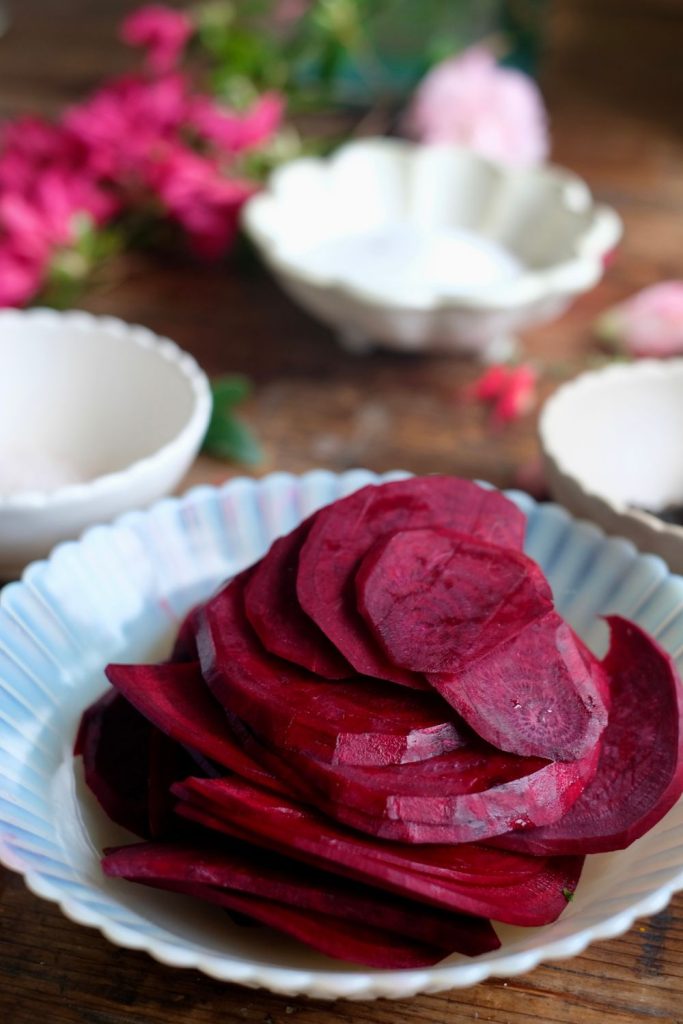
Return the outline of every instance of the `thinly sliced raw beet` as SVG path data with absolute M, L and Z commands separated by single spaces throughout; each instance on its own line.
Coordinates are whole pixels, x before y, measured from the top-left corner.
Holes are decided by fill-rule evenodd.
M 571 807 L 597 769 L 598 748 L 580 762 L 548 762 L 501 753 L 477 739 L 463 749 L 413 764 L 408 772 L 400 766 L 357 766 L 325 764 L 301 752 L 288 750 L 286 760 L 276 748 L 264 744 L 238 717 L 227 713 L 232 733 L 248 755 L 284 781 L 290 789 L 337 821 L 379 838 L 411 843 L 457 843 L 480 842 L 514 829 L 556 821 Z
M 358 672 L 411 686 L 421 686 L 421 677 L 398 668 L 386 657 L 356 607 L 354 580 L 361 559 L 378 539 L 399 530 L 438 526 L 453 529 L 506 547 L 521 548 L 525 529 L 525 517 L 509 500 L 496 491 L 489 491 L 471 482 L 455 478 L 434 476 L 368 486 L 320 511 L 301 550 L 297 580 L 297 593 L 301 606 Z
M 243 606 L 244 576 L 237 577 L 222 593 L 220 603 L 211 603 L 203 610 L 197 636 L 203 674 L 211 690 L 226 710 L 247 722 L 252 730 L 287 756 L 290 751 L 301 752 L 328 764 L 375 765 L 400 764 L 432 757 L 465 745 L 470 735 L 445 702 L 433 694 L 416 694 L 373 679 L 325 683 L 293 665 L 266 653 L 247 621 Z
M 488 544 L 452 531 L 423 529 L 400 531 L 378 542 L 363 560 L 356 578 L 359 607 L 390 660 L 404 668 L 427 673 L 428 680 L 478 734 L 499 749 L 524 755 L 572 762 L 586 756 L 599 740 L 608 719 L 600 694 L 568 627 L 554 610 L 551 589 L 537 565 L 521 553 Z
M 499 843 L 535 854 L 596 853 L 625 848 L 655 825 L 683 793 L 683 690 L 674 662 L 668 654 L 638 626 L 618 616 L 607 618 L 611 631 L 611 645 L 604 665 L 612 686 L 612 706 L 596 775 L 569 812 L 554 825 L 520 834 L 500 837 Z
M 444 951 L 366 925 L 362 928 L 337 918 L 272 902 L 252 895 L 198 884 L 187 884 L 176 882 L 147 881 L 143 884 L 193 897 L 211 903 L 231 912 L 276 929 L 333 958 L 379 969 L 406 969 L 430 966 L 444 958 Z
M 288 535 L 277 539 L 263 558 L 254 568 L 245 591 L 245 610 L 248 619 L 266 650 L 321 677 L 331 679 L 343 679 L 358 675 L 355 671 L 302 609 L 297 599 L 296 582 L 300 550 L 314 520 L 308 519 Z M 212 600 L 220 601 L 220 594 Z
M 109 664 L 105 671 L 110 682 L 141 714 L 169 737 L 192 748 L 226 768 L 261 785 L 283 792 L 287 791 L 279 781 L 248 757 L 234 741 L 226 725 L 222 707 L 206 687 L 197 661 L 179 663 L 172 662 L 156 665 Z
M 370 922 L 373 927 L 440 949 L 442 953 L 465 952 L 472 955 L 498 948 L 499 942 L 489 922 L 483 919 L 456 914 L 387 893 L 379 889 L 307 866 L 269 851 L 242 843 L 226 844 L 221 849 L 175 844 L 139 844 L 107 850 L 102 865 L 105 874 L 135 881 L 162 880 L 211 886 L 220 890 L 235 890 L 274 902 L 364 925 Z
M 154 727 L 150 731 L 148 755 L 147 802 L 147 826 L 145 834 L 154 839 L 161 839 L 187 831 L 174 814 L 174 801 L 170 792 L 172 785 L 179 780 L 197 773 L 197 764 L 188 751 Z
M 121 696 L 112 690 L 106 693 L 83 713 L 74 749 L 75 755 L 82 755 L 85 782 L 109 817 L 118 824 L 141 836 L 149 835 L 148 810 L 148 781 L 150 738 L 152 731 L 150 723 Z
M 567 904 L 563 891 L 573 891 L 578 881 L 583 861 L 581 857 L 541 858 L 507 854 L 476 845 L 437 845 L 417 847 L 387 842 L 378 843 L 338 825 L 313 810 L 279 796 L 265 792 L 236 779 L 214 780 L 188 779 L 174 787 L 174 793 L 182 798 L 177 812 L 208 827 L 242 838 L 319 867 L 448 909 L 494 918 L 510 924 L 539 925 L 555 920 Z

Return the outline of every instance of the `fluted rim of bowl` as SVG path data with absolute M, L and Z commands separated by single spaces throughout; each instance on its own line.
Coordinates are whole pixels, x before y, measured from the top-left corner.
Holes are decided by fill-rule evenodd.
M 666 522 L 655 514 L 629 505 L 621 500 L 601 494 L 584 485 L 582 479 L 569 469 L 553 441 L 553 418 L 558 407 L 572 402 L 586 390 L 591 391 L 603 385 L 605 381 L 618 380 L 626 377 L 641 376 L 644 380 L 668 377 L 678 372 L 683 376 L 683 358 L 677 359 L 644 359 L 631 363 L 617 363 L 583 373 L 561 385 L 545 403 L 539 418 L 538 431 L 543 455 L 553 467 L 556 472 L 574 485 L 587 499 L 599 506 L 602 513 L 610 516 L 639 522 L 657 534 L 670 536 L 678 541 L 683 541 L 683 526 Z
M 208 953 L 195 948 L 180 935 L 159 939 L 129 924 L 120 923 L 102 909 L 83 900 L 22 859 L 0 835 L 0 862 L 23 876 L 30 891 L 56 904 L 71 921 L 96 928 L 115 945 L 147 952 L 159 962 L 176 967 L 195 968 L 216 979 L 269 990 L 287 996 L 307 995 L 313 998 L 362 1000 L 379 998 L 404 999 L 414 995 L 470 987 L 490 977 L 508 977 L 522 974 L 549 960 L 562 960 L 578 955 L 595 941 L 613 938 L 627 931 L 638 918 L 658 913 L 683 886 L 683 869 L 663 883 L 654 872 L 650 891 L 598 921 L 590 921 L 580 931 L 530 949 L 511 952 L 492 963 L 461 960 L 455 964 L 419 969 L 376 971 L 350 966 L 343 970 L 272 965 L 223 953 Z M 343 494 L 364 485 L 410 475 L 400 472 L 377 475 L 360 469 L 340 474 L 317 470 L 300 475 L 278 472 L 257 480 L 241 476 L 217 488 L 204 485 L 194 488 L 181 497 L 163 499 L 144 512 L 126 512 L 110 524 L 89 528 L 80 540 L 60 543 L 46 559 L 34 563 L 24 574 L 21 582 L 12 583 L 0 595 L 0 612 L 12 617 L 17 593 L 31 589 L 68 552 L 86 552 L 91 541 L 107 537 L 114 545 L 124 531 L 141 520 L 167 522 L 170 516 L 186 525 L 188 510 L 208 504 L 223 508 L 228 498 L 251 509 L 250 498 L 276 499 L 280 487 L 288 484 L 306 492 Z M 658 557 L 639 555 L 631 541 L 608 539 L 600 528 L 583 523 L 586 540 L 605 544 L 622 559 L 649 565 L 661 585 L 672 578 L 683 589 L 683 579 L 672 575 Z M 578 520 L 556 504 L 542 505 L 543 515 L 553 528 L 560 544 L 567 528 Z M 519 492 L 504 492 L 530 516 L 538 506 L 532 498 Z M 46 637 L 33 632 L 42 649 Z
M 521 168 L 506 165 L 461 146 L 442 144 L 422 144 L 403 139 L 378 137 L 347 142 L 328 157 L 301 157 L 286 164 L 273 173 L 265 189 L 247 201 L 241 212 L 241 225 L 259 250 L 265 261 L 276 273 L 316 290 L 330 292 L 368 307 L 401 310 L 407 312 L 419 310 L 437 312 L 450 310 L 481 311 L 520 309 L 550 297 L 576 295 L 593 287 L 603 275 L 605 258 L 618 243 L 623 233 L 623 221 L 612 207 L 596 202 L 586 182 L 571 171 L 551 163 Z M 389 153 L 396 159 L 416 159 L 418 153 L 429 151 L 455 153 L 462 159 L 496 174 L 501 181 L 512 177 L 553 178 L 562 186 L 567 208 L 577 213 L 592 211 L 591 219 L 574 244 L 575 256 L 539 269 L 529 269 L 507 285 L 494 285 L 460 297 L 435 290 L 423 303 L 407 302 L 397 295 L 389 302 L 373 290 L 347 281 L 335 274 L 325 274 L 302 268 L 296 261 L 281 251 L 282 236 L 276 231 L 264 230 L 260 222 L 260 211 L 283 200 L 278 196 L 278 184 L 283 174 L 292 175 L 300 167 L 332 168 L 348 151 L 361 149 L 384 154 Z
M 86 332 L 95 328 L 106 333 L 114 342 L 124 338 L 142 349 L 152 352 L 162 360 L 173 366 L 189 385 L 193 398 L 192 409 L 183 427 L 168 441 L 151 453 L 130 463 L 123 468 L 99 475 L 83 482 L 65 484 L 50 490 L 27 489 L 0 496 L 0 510 L 48 509 L 104 497 L 145 477 L 156 464 L 164 462 L 174 449 L 198 445 L 208 427 L 212 406 L 211 390 L 207 376 L 193 357 L 169 338 L 158 334 L 143 325 L 128 322 L 113 316 L 92 314 L 81 310 L 60 311 L 48 308 L 33 308 L 28 310 L 0 309 L 0 330 L 7 322 L 34 320 L 51 327 L 66 323 L 71 329 Z

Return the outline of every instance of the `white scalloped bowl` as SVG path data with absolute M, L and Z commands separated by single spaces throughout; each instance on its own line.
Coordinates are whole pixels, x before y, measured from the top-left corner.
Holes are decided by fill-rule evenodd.
M 28 562 L 44 555 L 59 541 L 77 536 L 89 525 L 110 519 L 128 509 L 146 505 L 173 490 L 189 467 L 204 437 L 212 407 L 208 381 L 194 360 L 170 340 L 111 317 L 96 317 L 80 311 L 61 312 L 47 310 L 3 310 L 0 314 L 0 485 L 7 470 L 32 480 L 31 488 L 0 493 L 0 579 L 17 575 Z M 43 473 L 56 474 L 59 483 L 51 488 L 43 484 Z
M 397 971 L 370 970 L 326 958 L 265 928 L 244 929 L 232 924 L 220 910 L 102 876 L 98 859 L 103 846 L 126 841 L 126 833 L 111 824 L 84 789 L 71 747 L 82 709 L 107 687 L 102 670 L 108 661 L 134 661 L 166 656 L 181 617 L 220 582 L 259 557 L 275 537 L 289 530 L 315 509 L 367 483 L 390 478 L 356 470 L 341 476 L 316 471 L 299 478 L 277 473 L 257 482 L 240 478 L 219 489 L 198 488 L 180 499 L 166 499 L 147 511 L 129 513 L 113 525 L 94 527 L 79 542 L 60 545 L 47 562 L 35 563 L 0 595 L 0 860 L 23 875 L 32 892 L 58 903 L 69 918 L 97 928 L 117 945 L 144 950 L 167 965 L 196 968 L 215 978 L 281 993 L 329 999 L 401 998 L 475 984 L 488 977 L 518 975 L 545 961 L 575 956 L 591 942 L 622 934 L 638 917 L 659 912 L 683 885 L 683 802 L 679 802 L 655 828 L 626 851 L 589 857 L 575 896 L 557 922 L 539 929 L 498 926 L 502 949 L 473 959 L 455 955 L 429 969 Z M 598 653 L 605 649 L 607 629 L 597 616 L 611 612 L 631 617 L 658 638 L 683 669 L 683 579 L 671 576 L 660 558 L 639 555 L 626 540 L 612 539 L 554 505 L 537 505 L 524 494 L 510 494 L 528 516 L 526 549 L 547 571 L 561 612 Z
M 549 486 L 554 497 L 576 515 L 592 520 L 609 533 L 626 537 L 641 549 L 661 556 L 675 572 L 683 573 L 683 526 L 669 524 L 650 512 L 671 505 L 683 505 L 683 459 L 680 443 L 683 433 L 683 360 L 643 360 L 628 364 L 617 364 L 581 375 L 558 389 L 545 405 L 538 425 Z
M 549 165 L 515 170 L 458 147 L 415 144 L 395 139 L 378 138 L 349 142 L 327 159 L 299 158 L 274 172 L 266 190 L 245 204 L 243 225 L 284 289 L 307 310 L 337 330 L 342 342 L 359 349 L 374 342 L 405 351 L 436 350 L 475 354 L 485 359 L 500 358 L 511 350 L 515 332 L 559 315 L 574 297 L 595 285 L 602 276 L 605 258 L 621 237 L 621 221 L 612 209 L 595 203 L 586 184 L 568 171 Z

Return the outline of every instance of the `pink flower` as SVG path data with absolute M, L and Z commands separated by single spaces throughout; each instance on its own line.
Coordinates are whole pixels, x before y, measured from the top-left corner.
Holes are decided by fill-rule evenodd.
M 150 183 L 170 215 L 186 231 L 192 250 L 204 259 L 216 259 L 223 255 L 233 241 L 237 231 L 239 210 L 245 201 L 254 193 L 254 183 L 223 177 L 215 162 L 178 145 L 153 168 Z
M 186 119 L 190 101 L 187 80 L 180 74 L 173 74 L 151 80 L 135 76 L 125 76 L 107 83 L 85 102 L 71 108 L 64 117 L 64 126 L 85 148 L 90 166 L 95 173 L 114 179 L 119 183 L 128 176 L 141 176 L 160 144 L 174 138 Z
M 469 389 L 469 395 L 476 400 L 488 404 L 492 411 L 493 421 L 500 425 L 513 421 L 531 410 L 535 401 L 537 381 L 537 372 L 529 364 L 512 367 L 498 364 L 490 367 Z
M 418 87 L 407 114 L 406 123 L 410 134 L 426 143 L 453 143 L 468 147 L 489 158 L 518 166 L 538 163 L 547 156 L 549 146 L 546 113 L 540 92 L 532 80 L 521 72 L 497 66 L 492 53 L 478 45 L 458 56 L 444 61 L 429 72 Z
M 234 154 L 258 147 L 272 137 L 280 127 L 284 108 L 284 100 L 279 94 L 270 92 L 261 96 L 246 113 L 241 114 L 219 104 L 207 96 L 197 96 L 192 103 L 189 121 L 199 134 L 222 150 Z
M 45 270 L 45 265 L 38 261 L 29 259 L 15 250 L 7 239 L 0 243 L 0 307 L 20 307 L 26 305 L 35 295 L 39 290 L 43 281 Z
M 596 325 L 597 333 L 606 340 L 615 341 L 636 357 L 668 357 L 683 354 L 683 280 L 672 280 L 650 286 L 602 315 Z
M 148 67 L 155 74 L 164 74 L 175 67 L 194 30 L 193 22 L 188 15 L 159 4 L 151 4 L 140 8 L 125 19 L 121 28 L 121 37 L 128 45 L 145 48 Z

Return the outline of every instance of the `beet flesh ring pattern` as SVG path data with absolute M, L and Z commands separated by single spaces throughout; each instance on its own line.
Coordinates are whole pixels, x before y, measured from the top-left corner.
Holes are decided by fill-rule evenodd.
M 682 690 L 672 660 L 640 628 L 612 617 L 610 653 L 600 663 L 554 610 L 550 589 L 539 568 L 521 552 L 525 519 L 504 496 L 466 481 L 434 477 L 368 487 L 316 513 L 184 621 L 170 662 L 159 665 L 111 665 L 106 671 L 114 688 L 85 712 L 74 751 L 83 757 L 85 780 L 109 816 L 149 842 L 111 850 L 102 864 L 107 873 L 206 901 L 284 932 L 331 956 L 376 967 L 422 967 L 455 952 L 478 956 L 499 944 L 489 920 L 536 926 L 556 920 L 578 881 L 584 854 L 624 848 L 660 820 L 683 791 Z

